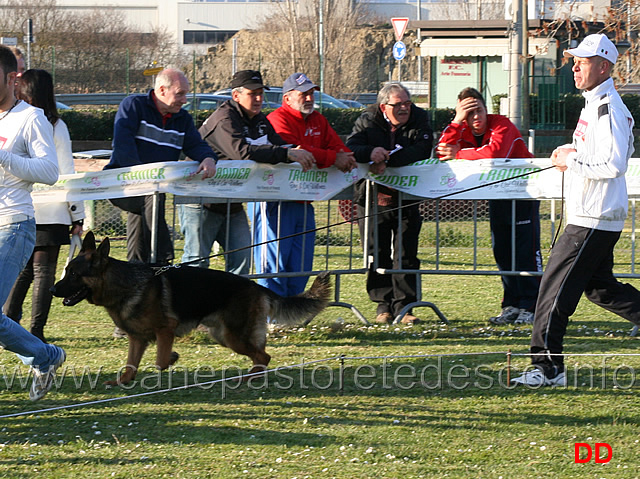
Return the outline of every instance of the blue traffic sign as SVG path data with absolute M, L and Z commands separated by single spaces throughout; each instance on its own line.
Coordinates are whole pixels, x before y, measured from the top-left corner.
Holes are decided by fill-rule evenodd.
M 393 56 L 397 61 L 401 60 L 406 56 L 407 50 L 405 45 L 402 41 L 398 41 L 394 44 L 393 49 Z

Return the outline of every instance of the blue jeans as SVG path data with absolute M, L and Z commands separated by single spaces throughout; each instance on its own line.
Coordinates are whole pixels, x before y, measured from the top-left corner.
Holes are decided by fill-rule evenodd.
M 0 226 L 0 304 L 4 304 L 19 274 L 31 256 L 34 248 L 36 227 L 34 219 L 29 219 L 24 221 Z M 48 370 L 49 366 L 59 359 L 61 352 L 60 348 L 43 342 L 7 316 L 2 314 L 0 320 L 0 344 L 6 349 L 15 353 L 24 364 L 37 367 L 43 371 Z
M 265 202 L 253 204 L 252 212 L 254 221 L 254 245 L 270 241 L 266 244 L 254 247 L 254 260 L 256 273 L 304 272 L 312 271 L 313 267 L 315 236 L 315 222 L 314 209 L 312 203 L 287 202 Z M 302 276 L 265 278 L 257 279 L 259 284 L 282 296 L 294 296 L 304 292 L 309 276 Z M 292 237 L 275 241 L 278 238 L 283 238 L 288 236 Z M 306 234 L 300 234 L 306 231 L 311 231 Z
M 189 265 L 208 268 L 210 262 L 208 257 L 211 253 L 214 241 L 218 242 L 226 252 L 242 248 L 240 251 L 233 252 L 225 255 L 226 271 L 240 275 L 249 273 L 251 253 L 250 249 L 251 243 L 251 237 L 247 219 L 244 209 L 236 213 L 231 213 L 229 219 L 229 232 L 227 245 L 227 215 L 214 212 L 198 204 L 180 204 L 178 208 L 179 219 L 181 227 L 181 231 L 185 238 L 182 261 L 185 262 L 203 258 L 202 260 Z

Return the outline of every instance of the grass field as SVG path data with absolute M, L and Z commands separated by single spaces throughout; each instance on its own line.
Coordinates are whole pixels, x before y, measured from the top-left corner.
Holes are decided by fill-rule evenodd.
M 215 344 L 199 331 L 179 340 L 174 348 L 182 357 L 172 371 L 159 373 L 153 369 L 153 349 L 147 352 L 135 386 L 107 389 L 101 383 L 116 376 L 126 359 L 127 340 L 112 339 L 113 325 L 104 311 L 85 302 L 68 309 L 55 299 L 45 336 L 68 351 L 68 358 L 51 393 L 39 403 L 28 402 L 29 371 L 8 351 L 0 355 L 0 477 L 87 478 L 204 478 L 520 478 L 639 478 L 640 424 L 639 368 L 638 339 L 629 336 L 631 325 L 583 300 L 572 320 L 565 343 L 566 353 L 589 355 L 568 356 L 569 387 L 539 390 L 507 387 L 507 352 L 511 350 L 512 375 L 524 369 L 531 327 L 489 327 L 486 319 L 497 313 L 501 289 L 499 277 L 434 275 L 422 277 L 423 298 L 435 303 L 451 322 L 444 326 L 427 307 L 413 311 L 425 321 L 417 326 L 363 326 L 347 308 L 330 307 L 307 327 L 273 331 L 268 346 L 273 368 L 292 365 L 246 383 L 213 381 L 235 377 L 250 361 Z M 351 302 L 370 320 L 376 311 L 366 296 L 362 274 L 342 277 L 342 300 Z M 574 464 L 574 443 L 608 443 L 614 454 L 609 463 Z M 453 262 L 467 259 L 468 248 L 450 248 L 446 258 Z M 124 241 L 114 241 L 111 248 L 115 257 L 124 257 Z M 483 249 L 481 261 L 490 267 L 490 251 Z

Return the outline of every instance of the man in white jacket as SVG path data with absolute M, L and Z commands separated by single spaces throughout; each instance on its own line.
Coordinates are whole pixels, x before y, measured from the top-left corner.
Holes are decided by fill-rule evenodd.
M 575 86 L 583 91 L 586 102 L 573 135 L 573 143 L 559 147 L 552 154 L 551 159 L 556 168 L 564 173 L 567 186 L 566 201 L 567 226 L 552 250 L 541 284 L 535 312 L 534 326 L 531 341 L 532 369 L 511 382 L 533 386 L 566 385 L 566 378 L 562 350 L 563 340 L 570 316 L 574 313 L 583 291 L 590 301 L 636 324 L 640 324 L 640 292 L 630 285 L 619 282 L 613 276 L 614 247 L 620 236 L 627 214 L 628 201 L 625 176 L 629 159 L 633 152 L 633 118 L 615 89 L 610 75 L 618 56 L 617 49 L 605 35 L 595 34 L 586 37 L 576 48 L 564 51 L 564 57 L 573 56 L 573 69 Z
M 17 63 L 13 52 L 0 44 L 0 305 L 4 303 L 18 275 L 31 256 L 34 246 L 36 230 L 33 205 L 30 194 L 33 182 L 54 184 L 59 176 L 53 136 L 53 128 L 40 109 L 31 106 L 25 102 L 16 99 L 14 91 L 17 73 Z M 41 398 L 51 389 L 56 369 L 64 362 L 66 355 L 62 348 L 43 342 L 5 315 L 0 314 L 0 346 L 15 353 L 26 364 L 33 367 L 33 382 L 29 397 L 35 401 Z

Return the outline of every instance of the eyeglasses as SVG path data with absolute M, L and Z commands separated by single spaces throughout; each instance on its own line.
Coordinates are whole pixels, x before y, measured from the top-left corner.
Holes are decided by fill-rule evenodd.
M 393 104 L 389 103 L 385 104 L 393 108 L 398 108 L 403 107 L 410 108 L 410 107 L 412 103 L 409 99 L 409 101 L 400 102 Z

